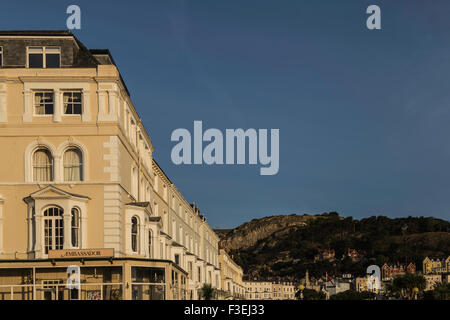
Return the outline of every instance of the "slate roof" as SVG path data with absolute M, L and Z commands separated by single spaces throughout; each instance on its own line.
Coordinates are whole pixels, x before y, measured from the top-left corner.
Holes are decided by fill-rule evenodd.
M 71 31 L 67 30 L 0 30 L 0 44 L 4 50 L 3 68 L 12 68 L 25 67 L 26 56 L 26 46 L 61 46 L 62 67 L 79 68 L 94 68 L 100 65 L 113 65 L 117 66 L 108 49 L 88 49 Z M 119 71 L 119 76 L 128 95 L 131 95 Z M 61 37 L 72 37 L 74 40 L 61 39 Z M 13 37 L 10 39 L 4 38 L 9 36 Z M 15 37 L 24 37 L 22 38 L 13 38 Z M 46 37 L 44 38 L 36 38 L 38 37 Z M 70 40 L 72 44 L 68 43 Z

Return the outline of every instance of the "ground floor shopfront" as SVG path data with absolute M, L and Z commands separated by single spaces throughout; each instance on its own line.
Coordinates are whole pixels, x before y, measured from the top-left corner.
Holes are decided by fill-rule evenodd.
M 179 300 L 188 298 L 187 285 L 187 273 L 177 265 L 167 260 L 159 260 L 124 258 L 90 258 L 80 259 L 67 258 L 63 259 L 27 260 L 0 260 L 0 300 Z M 68 280 L 79 279 L 76 283 Z

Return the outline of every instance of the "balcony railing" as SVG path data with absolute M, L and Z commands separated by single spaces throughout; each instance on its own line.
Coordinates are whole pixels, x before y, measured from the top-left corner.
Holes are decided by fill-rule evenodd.
M 81 283 L 78 289 L 72 289 L 68 288 L 66 283 L 55 283 L 47 284 L 42 284 L 0 285 L 0 300 L 123 300 L 123 283 Z M 166 284 L 162 283 L 131 283 L 131 299 L 136 300 L 162 300 L 166 299 Z

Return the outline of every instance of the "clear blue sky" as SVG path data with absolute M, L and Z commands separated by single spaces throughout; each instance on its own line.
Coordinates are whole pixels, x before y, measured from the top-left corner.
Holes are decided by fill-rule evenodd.
M 82 9 L 82 30 L 73 32 L 88 48 L 110 48 L 130 91 L 135 105 L 154 143 L 156 159 L 189 201 L 195 201 L 214 228 L 232 227 L 254 218 L 277 214 L 338 212 L 342 215 L 358 218 L 381 214 L 392 217 L 407 216 L 433 216 L 450 219 L 450 4 L 449 0 L 419 1 L 312 0 L 306 1 L 221 0 L 167 1 L 15 1 L 4 2 L 0 11 L 0 29 L 65 29 L 66 7 L 77 3 Z M 277 176 L 259 176 L 259 166 L 175 166 L 170 161 L 171 133 L 175 128 L 192 128 L 193 120 L 201 120 L 206 128 L 280 128 L 280 170 Z M 382 9 L 382 31 L 370 31 L 365 27 L 366 7 L 377 3 Z

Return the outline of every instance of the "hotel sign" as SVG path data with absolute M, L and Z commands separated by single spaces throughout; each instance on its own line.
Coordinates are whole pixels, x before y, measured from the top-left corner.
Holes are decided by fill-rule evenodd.
M 48 258 L 52 259 L 59 258 L 99 258 L 114 257 L 114 248 L 101 248 L 99 249 L 77 249 L 55 250 L 49 250 Z

